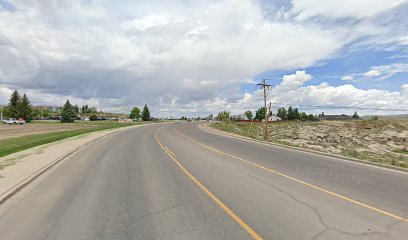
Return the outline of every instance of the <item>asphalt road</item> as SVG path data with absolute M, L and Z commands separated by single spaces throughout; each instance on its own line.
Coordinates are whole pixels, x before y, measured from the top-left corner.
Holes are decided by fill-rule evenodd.
M 36 239 L 250 239 L 256 238 L 273 239 L 408 239 L 408 174 L 372 166 L 350 162 L 339 159 L 237 139 L 204 131 L 195 123 L 153 125 L 129 130 L 111 135 L 87 146 L 53 169 L 51 173 L 39 182 L 7 211 L 3 211 L 0 221 L 0 238 L 5 240 Z

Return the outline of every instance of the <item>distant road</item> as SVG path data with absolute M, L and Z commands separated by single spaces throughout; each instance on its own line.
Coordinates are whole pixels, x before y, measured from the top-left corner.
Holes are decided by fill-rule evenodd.
M 407 239 L 408 233 L 408 174 L 324 156 L 232 138 L 202 130 L 197 123 L 152 125 L 128 130 L 111 135 L 87 146 L 66 160 L 18 201 L 12 199 L 14 206 L 0 217 L 0 238 L 9 240 L 66 239 L 250 239 L 258 238 L 271 239 Z

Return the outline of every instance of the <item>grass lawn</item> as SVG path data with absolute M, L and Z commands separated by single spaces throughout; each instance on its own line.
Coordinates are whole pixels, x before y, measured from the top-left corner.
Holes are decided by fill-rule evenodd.
M 142 122 L 138 123 L 123 123 L 107 121 L 83 122 L 67 123 L 49 122 L 36 121 L 28 124 L 66 124 L 82 126 L 89 126 L 86 128 L 57 132 L 54 132 L 38 134 L 24 136 L 0 140 L 0 157 L 31 148 L 37 146 L 49 143 L 63 139 L 79 135 L 96 131 L 110 129 L 143 124 Z

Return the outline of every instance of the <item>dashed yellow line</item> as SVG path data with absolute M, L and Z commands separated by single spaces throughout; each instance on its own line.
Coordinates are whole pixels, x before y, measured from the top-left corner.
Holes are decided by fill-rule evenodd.
M 211 199 L 215 202 L 229 215 L 251 236 L 255 239 L 260 240 L 263 238 L 258 234 L 247 224 L 222 202 L 213 194 L 195 177 L 172 155 L 170 149 L 163 145 L 159 140 L 157 130 L 156 130 L 155 134 L 155 138 L 157 142 L 161 147 L 174 162 L 193 180 L 203 191 L 209 195 Z
M 173 131 L 177 134 L 205 148 L 220 154 L 222 154 L 253 166 L 275 174 L 294 181 L 322 192 L 326 193 L 332 196 L 345 200 L 349 202 L 376 212 L 402 221 L 408 222 L 408 219 L 399 216 L 389 212 L 370 205 L 350 198 L 334 192 L 325 189 L 320 187 L 290 176 L 269 168 L 260 165 L 252 162 L 230 154 L 221 151 L 212 147 L 202 143 L 179 132 L 173 127 Z

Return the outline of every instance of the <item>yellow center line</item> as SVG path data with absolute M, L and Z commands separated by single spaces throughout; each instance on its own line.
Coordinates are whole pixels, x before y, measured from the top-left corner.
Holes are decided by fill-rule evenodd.
M 170 150 L 161 143 L 158 137 L 158 130 L 156 130 L 155 134 L 155 138 L 157 142 L 161 147 L 174 162 L 200 187 L 203 191 L 209 195 L 211 199 L 215 202 L 229 215 L 251 236 L 255 239 L 259 240 L 263 238 L 258 234 L 248 225 L 229 208 L 222 202 L 213 194 L 195 177 L 170 153 Z
M 207 145 L 202 143 L 179 132 L 173 127 L 173 131 L 177 134 L 205 148 L 218 153 L 228 156 L 232 158 L 248 164 L 264 170 L 275 174 L 294 181 L 322 192 L 326 193 L 335 197 L 345 200 L 349 202 L 387 216 L 403 221 L 408 222 L 408 219 L 405 218 L 386 211 L 370 205 L 353 199 L 320 187 L 290 176 L 277 171 L 260 165 L 233 155 L 226 153 Z
M 176 154 L 173 152 L 165 145 L 164 147 L 165 147 L 167 151 L 175 157 L 176 157 Z

